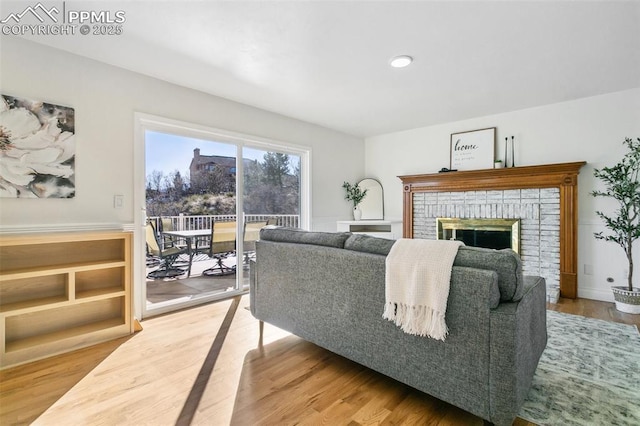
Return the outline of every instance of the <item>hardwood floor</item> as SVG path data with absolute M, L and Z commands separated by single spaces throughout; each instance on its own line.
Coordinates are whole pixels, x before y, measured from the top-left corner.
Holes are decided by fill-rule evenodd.
M 640 329 L 640 315 L 634 315 L 626 314 L 616 310 L 614 303 L 610 303 L 586 299 L 560 299 L 559 304 L 547 304 L 547 309 L 561 312 L 610 321 L 634 325 Z
M 371 424 L 434 425 L 483 425 L 481 419 L 266 324 L 262 344 L 258 343 L 259 334 L 258 323 L 247 310 L 248 296 L 207 305 L 143 321 L 143 331 L 132 336 L 0 372 L 0 425 L 77 425 L 283 425 L 288 424 L 367 425 Z M 576 300 L 561 299 L 559 303 L 547 307 L 554 310 L 640 326 L 640 317 L 618 313 L 613 304 L 582 299 Z M 524 426 L 532 424 L 518 418 L 513 425 Z

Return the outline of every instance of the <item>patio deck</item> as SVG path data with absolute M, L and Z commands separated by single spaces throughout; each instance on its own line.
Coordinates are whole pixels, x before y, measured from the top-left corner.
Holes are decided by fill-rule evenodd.
M 147 307 L 158 307 L 177 303 L 228 291 L 233 289 L 235 285 L 235 275 L 219 276 L 203 276 L 202 271 L 212 267 L 215 261 L 205 255 L 194 256 L 190 278 L 183 275 L 176 278 L 157 279 L 146 279 L 147 292 Z M 156 230 L 162 230 L 161 219 L 170 220 L 171 224 L 171 229 L 180 231 L 191 230 L 210 229 L 215 221 L 225 222 L 238 220 L 236 215 L 187 215 L 182 214 L 175 216 L 151 216 L 146 219 L 153 223 Z M 291 215 L 279 214 L 247 214 L 241 216 L 246 223 L 275 220 L 278 226 L 293 227 L 299 227 L 300 221 L 300 216 L 296 214 Z M 242 280 L 245 290 L 249 285 L 248 269 L 245 264 Z M 226 266 L 233 266 L 236 260 L 235 256 L 231 256 L 223 261 Z M 181 259 L 185 264 L 189 261 L 184 254 Z M 147 267 L 147 274 L 157 267 Z
M 216 261 L 205 255 L 200 255 L 193 258 L 191 275 L 188 278 L 185 274 L 175 278 L 155 279 L 146 279 L 147 292 L 147 306 L 152 305 L 155 307 L 166 304 L 172 304 L 181 301 L 191 300 L 206 296 L 213 294 L 226 292 L 234 289 L 236 277 L 235 274 L 223 276 L 211 276 L 203 275 L 202 271 L 212 267 Z M 249 283 L 248 267 L 241 268 L 243 276 L 243 286 L 248 287 Z M 228 266 L 235 265 L 236 261 L 235 255 L 228 258 L 223 263 Z M 146 268 L 148 273 L 158 268 L 156 267 Z

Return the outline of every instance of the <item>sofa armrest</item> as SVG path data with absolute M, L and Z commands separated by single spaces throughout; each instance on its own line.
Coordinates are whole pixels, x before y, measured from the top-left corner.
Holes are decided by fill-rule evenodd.
M 545 280 L 540 277 L 524 276 L 523 298 L 517 302 L 502 303 L 491 312 L 491 349 L 490 386 L 491 420 L 496 424 L 511 424 L 525 399 L 540 357 L 546 345 L 547 340 L 546 317 L 546 289 Z

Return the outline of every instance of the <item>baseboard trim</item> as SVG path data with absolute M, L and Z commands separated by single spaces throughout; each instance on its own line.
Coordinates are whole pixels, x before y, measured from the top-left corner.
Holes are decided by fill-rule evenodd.
M 580 298 L 596 300 L 608 302 L 614 302 L 613 294 L 610 289 L 602 290 L 604 289 L 585 288 L 581 288 L 579 285 L 578 290 L 578 297 Z

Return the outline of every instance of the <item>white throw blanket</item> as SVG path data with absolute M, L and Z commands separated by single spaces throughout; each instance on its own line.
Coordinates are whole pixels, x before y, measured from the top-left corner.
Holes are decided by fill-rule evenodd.
M 459 241 L 443 240 L 399 239 L 393 245 L 386 259 L 386 268 L 385 309 L 382 317 L 393 322 L 409 334 L 425 336 L 444 341 L 448 331 L 445 321 L 445 314 L 449 292 L 450 281 L 452 268 L 458 249 L 463 243 Z

